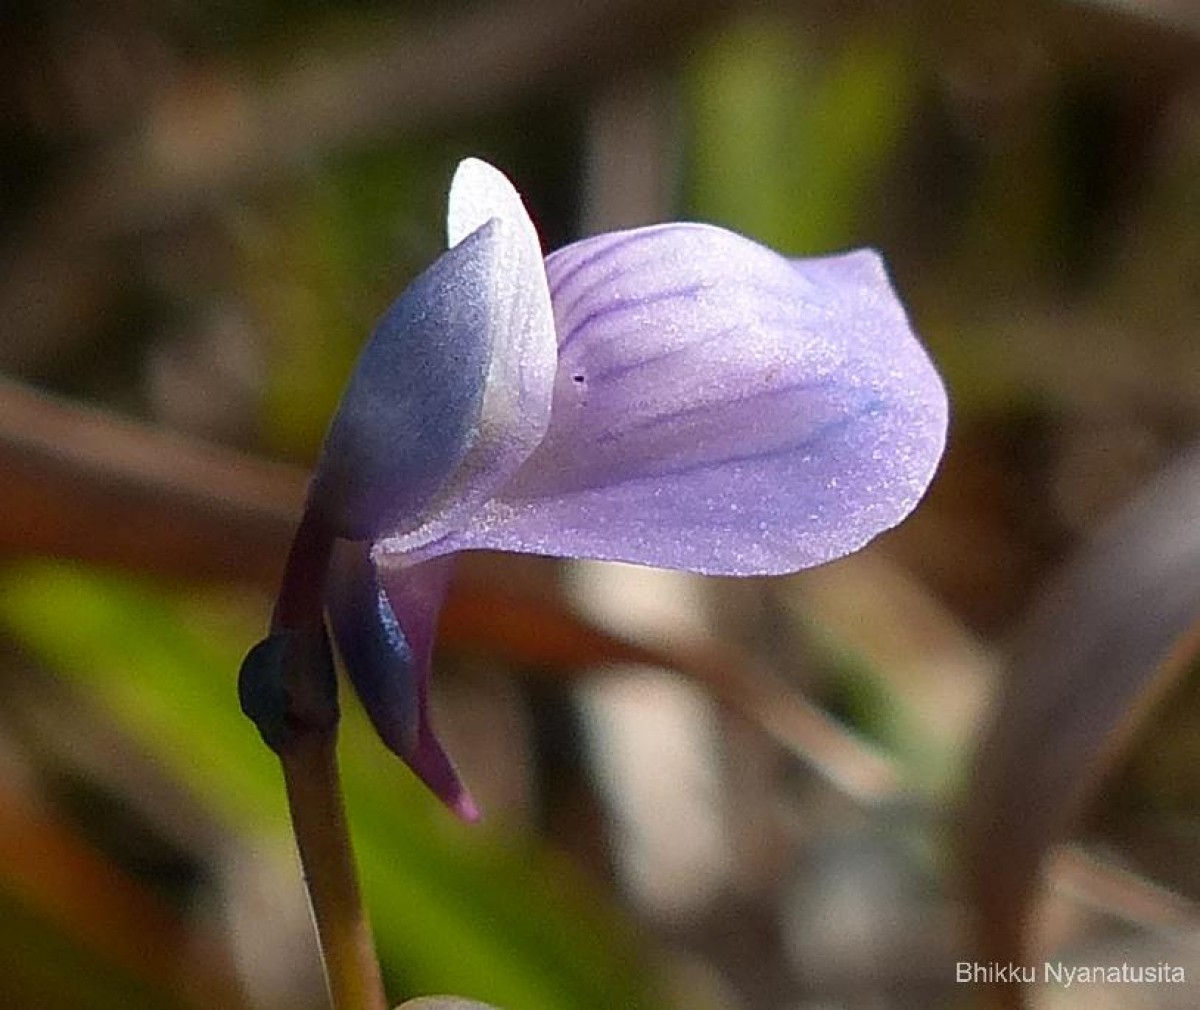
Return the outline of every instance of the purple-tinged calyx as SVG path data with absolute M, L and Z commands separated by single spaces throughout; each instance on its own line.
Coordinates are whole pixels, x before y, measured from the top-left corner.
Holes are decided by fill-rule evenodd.
M 877 255 L 870 250 L 796 262 L 724 229 L 698 224 L 668 224 L 586 238 L 543 259 L 535 231 L 516 191 L 500 172 L 477 160 L 462 163 L 450 188 L 449 249 L 390 308 L 367 346 L 329 430 L 307 505 L 338 541 L 325 594 L 332 631 L 349 675 L 383 741 L 459 814 L 470 819 L 476 810 L 430 726 L 428 687 L 434 632 L 454 552 L 487 549 L 626 561 L 714 574 L 745 575 L 789 572 L 842 557 L 902 520 L 922 497 L 941 457 L 947 425 L 947 401 L 940 378 L 913 332 Z

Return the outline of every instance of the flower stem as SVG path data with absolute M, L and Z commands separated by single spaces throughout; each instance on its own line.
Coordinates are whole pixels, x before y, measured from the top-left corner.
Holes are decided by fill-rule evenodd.
M 387 1005 L 367 917 L 362 906 L 338 775 L 334 732 L 309 732 L 299 734 L 279 750 L 292 820 L 317 933 L 333 1010 L 386 1010 Z
M 313 509 L 306 509 L 293 541 L 271 619 L 270 635 L 249 652 L 239 674 L 239 694 L 243 710 L 256 724 L 265 742 L 280 757 L 294 835 L 297 843 L 333 1010 L 386 1010 L 386 1000 L 369 924 L 361 899 L 338 774 L 336 745 L 339 717 L 335 669 L 324 617 L 324 601 L 335 534 Z
M 286 562 L 280 589 L 271 619 L 271 631 L 321 625 L 324 606 L 324 595 L 334 538 L 333 532 L 316 512 L 306 508 L 292 542 Z

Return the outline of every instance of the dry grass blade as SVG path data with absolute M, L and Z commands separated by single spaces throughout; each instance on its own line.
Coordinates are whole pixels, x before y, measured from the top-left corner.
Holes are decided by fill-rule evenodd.
M 705 636 L 690 636 L 687 642 L 667 633 L 649 640 L 634 640 L 603 630 L 554 599 L 526 598 L 474 580 L 461 582 L 451 594 L 441 619 L 440 641 L 451 646 L 477 648 L 519 664 L 557 674 L 573 674 L 609 664 L 639 664 L 665 668 L 690 678 L 728 707 L 762 729 L 776 743 L 835 783 L 843 792 L 866 804 L 892 799 L 900 789 L 900 774 L 894 763 L 807 700 L 798 690 L 740 651 Z
M 1173 932 L 1194 931 L 1200 919 L 1200 907 L 1189 899 L 1127 870 L 1113 865 L 1077 847 L 1068 845 L 1059 849 L 1050 860 L 1048 868 L 1055 890 L 1065 897 L 1114 917 L 1145 928 Z
M 4 474 L 5 507 L 0 515 L 0 554 L 66 557 L 117 566 L 174 579 L 249 581 L 274 585 L 300 512 L 306 478 L 299 471 L 122 419 L 111 414 L 57 400 L 11 382 L 0 382 L 0 473 Z
M 246 1005 L 223 944 L 183 917 L 171 906 L 124 873 L 65 825 L 15 790 L 0 785 L 0 882 L 6 891 L 84 949 L 93 952 L 177 998 L 181 1006 L 238 1008 Z
M 967 866 L 979 921 L 980 956 L 989 961 L 1026 963 L 1031 952 L 1030 926 L 1044 859 L 1053 845 L 1063 840 L 1101 777 L 1200 645 L 1200 451 L 1193 450 L 1153 483 L 1103 530 L 1100 536 L 1050 587 L 1035 607 L 1010 657 L 1010 671 L 979 754 L 967 823 Z M 1005 1006 L 1020 1006 L 1021 994 L 1014 985 L 1000 995 Z

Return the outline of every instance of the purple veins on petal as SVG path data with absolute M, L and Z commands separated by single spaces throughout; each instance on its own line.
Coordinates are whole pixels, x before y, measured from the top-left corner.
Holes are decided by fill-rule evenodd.
M 662 225 L 584 240 L 547 258 L 561 356 L 547 436 L 500 493 L 447 542 L 446 549 L 477 547 L 630 561 L 718 574 L 776 574 L 822 563 L 854 550 L 907 515 L 932 477 L 944 443 L 947 409 L 942 383 L 912 331 L 877 256 L 870 251 L 795 263 L 747 239 L 707 225 Z

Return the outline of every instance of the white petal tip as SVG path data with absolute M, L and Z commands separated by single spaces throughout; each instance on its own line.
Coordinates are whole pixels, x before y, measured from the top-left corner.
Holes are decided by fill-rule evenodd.
M 492 218 L 499 219 L 507 225 L 515 224 L 536 238 L 536 234 L 520 196 L 506 176 L 495 167 L 477 158 L 467 158 L 460 162 L 453 177 L 449 194 L 447 218 L 447 243 L 453 247 Z

